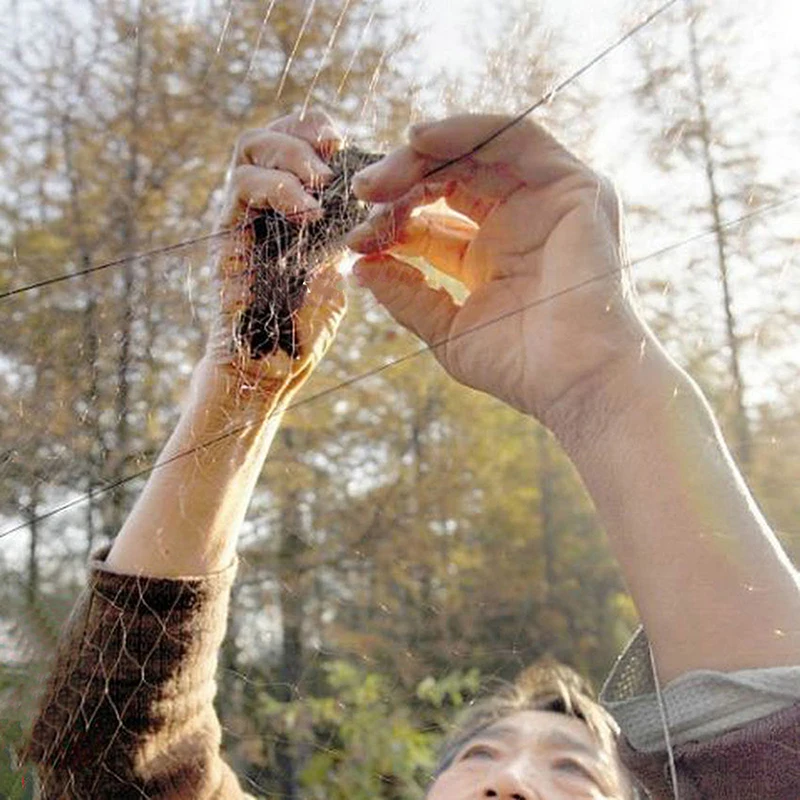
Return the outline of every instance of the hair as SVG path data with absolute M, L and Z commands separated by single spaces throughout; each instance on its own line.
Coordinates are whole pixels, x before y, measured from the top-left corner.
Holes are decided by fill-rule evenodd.
M 619 728 L 609 713 L 598 703 L 592 685 L 573 669 L 550 658 L 544 658 L 522 671 L 513 683 L 505 684 L 498 690 L 474 703 L 458 720 L 443 744 L 433 776 L 434 780 L 451 766 L 455 758 L 465 745 L 498 721 L 523 711 L 547 711 L 565 715 L 579 720 L 586 725 L 608 758 L 609 769 L 608 780 L 615 783 L 612 765 L 616 765 L 623 778 L 622 787 L 626 797 L 636 797 L 632 781 L 618 761 L 616 744 Z

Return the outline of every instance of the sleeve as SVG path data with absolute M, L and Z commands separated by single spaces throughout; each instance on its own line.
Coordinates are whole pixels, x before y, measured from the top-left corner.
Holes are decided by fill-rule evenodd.
M 235 564 L 223 572 L 196 578 L 166 579 L 117 574 L 104 568 L 105 551 L 91 565 L 89 585 L 73 611 L 56 654 L 54 667 L 25 754 L 38 766 L 41 800 L 74 800 L 145 797 L 151 800 L 244 800 L 247 796 L 220 754 L 221 728 L 213 706 L 218 652 L 225 632 L 230 591 L 236 571 Z
M 648 640 L 641 629 L 617 662 L 601 694 L 601 700 L 620 725 L 620 756 L 653 798 L 673 798 L 675 794 L 669 755 L 674 759 L 678 795 L 685 799 L 711 797 L 718 798 L 796 800 L 800 794 L 800 667 L 765 668 L 726 673 L 702 670 L 683 675 L 657 692 Z M 666 743 L 665 730 L 669 733 L 669 749 Z

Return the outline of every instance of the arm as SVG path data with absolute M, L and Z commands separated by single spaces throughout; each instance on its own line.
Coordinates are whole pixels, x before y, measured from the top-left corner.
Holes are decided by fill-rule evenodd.
M 690 670 L 703 669 L 725 671 L 800 664 L 800 590 L 795 570 L 759 511 L 730 456 L 709 407 L 696 385 L 666 357 L 656 343 L 649 343 L 640 361 L 599 392 L 605 406 L 604 418 L 596 418 L 597 429 L 587 433 L 577 407 L 569 407 L 560 423 L 560 437 L 583 479 L 603 521 L 653 648 L 659 678 L 666 682 Z
M 496 396 L 547 425 L 567 450 L 595 501 L 651 641 L 661 681 L 698 669 L 726 670 L 800 664 L 800 592 L 797 575 L 755 505 L 728 454 L 710 410 L 695 384 L 667 356 L 638 314 L 625 260 L 618 200 L 608 185 L 534 123 L 524 120 L 467 157 L 429 176 L 432 170 L 483 142 L 506 122 L 505 118 L 464 116 L 411 130 L 410 143 L 360 175 L 356 188 L 363 198 L 388 204 L 382 214 L 351 236 L 351 246 L 369 255 L 355 268 L 359 278 L 399 321 L 431 345 L 440 363 L 459 381 Z M 422 276 L 386 251 L 419 255 L 465 284 L 470 293 L 463 306 L 427 286 Z M 429 211 L 411 218 L 411 209 L 439 198 L 472 221 L 467 224 Z
M 238 534 L 255 485 L 288 401 L 287 394 L 278 390 L 245 398 L 233 398 L 231 384 L 237 378 L 207 359 L 197 365 L 187 403 L 177 426 L 163 450 L 155 470 L 112 546 L 105 562 L 107 568 L 116 572 L 156 577 L 198 576 L 221 571 L 233 564 Z
M 338 273 L 329 267 L 310 278 L 308 296 L 292 318 L 300 348 L 295 359 L 278 349 L 264 360 L 252 360 L 241 342 L 231 343 L 231 334 L 250 295 L 250 282 L 257 259 L 245 234 L 226 238 L 219 260 L 221 310 L 211 332 L 207 354 L 195 372 L 187 407 L 158 461 L 158 465 L 108 554 L 107 565 L 115 571 L 163 577 L 206 574 L 228 567 L 234 558 L 237 539 L 254 487 L 285 408 L 328 349 L 347 304 Z M 295 115 L 243 135 L 236 147 L 223 225 L 235 229 L 269 206 L 299 222 L 317 220 L 321 215 L 319 203 L 305 189 L 323 184 L 331 172 L 320 156 L 339 144 L 327 115 L 311 112 L 302 122 Z
M 305 191 L 310 184 L 324 181 L 328 171 L 318 155 L 336 139 L 326 116 L 312 112 L 302 121 L 292 116 L 242 138 L 236 151 L 222 224 L 236 232 L 226 238 L 217 262 L 222 301 L 205 356 L 196 369 L 186 407 L 143 492 L 111 549 L 92 568 L 89 587 L 74 611 L 62 641 L 41 710 L 30 738 L 29 755 L 38 765 L 43 798 L 80 798 L 136 795 L 161 800 L 238 800 L 245 797 L 233 773 L 220 757 L 220 726 L 213 705 L 218 650 L 225 632 L 229 595 L 235 571 L 235 544 L 254 487 L 283 412 L 328 348 L 346 308 L 339 277 L 329 264 L 309 278 L 307 296 L 291 318 L 298 349 L 294 359 L 277 350 L 264 359 L 251 359 L 248 346 L 231 336 L 249 296 L 257 262 L 247 223 L 266 207 L 293 214 L 298 222 L 319 217 L 318 203 Z

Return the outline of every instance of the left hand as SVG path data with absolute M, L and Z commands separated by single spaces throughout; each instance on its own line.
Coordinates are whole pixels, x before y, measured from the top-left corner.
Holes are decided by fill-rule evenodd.
M 297 113 L 280 119 L 265 128 L 246 132 L 237 141 L 227 184 L 221 227 L 233 231 L 225 238 L 217 263 L 217 275 L 220 288 L 220 305 L 209 339 L 202 374 L 222 378 L 214 388 L 239 398 L 287 396 L 293 394 L 308 377 L 327 351 L 346 310 L 346 298 L 342 288 L 342 279 L 334 264 L 327 264 L 309 277 L 303 305 L 291 316 L 298 348 L 294 359 L 279 349 L 261 358 L 252 358 L 249 349 L 236 334 L 241 316 L 250 302 L 254 271 L 258 268 L 250 222 L 266 209 L 274 209 L 286 215 L 298 226 L 322 217 L 320 203 L 308 190 L 323 186 L 333 174 L 323 159 L 341 146 L 341 140 L 331 119 L 323 112 L 311 110 L 302 119 Z

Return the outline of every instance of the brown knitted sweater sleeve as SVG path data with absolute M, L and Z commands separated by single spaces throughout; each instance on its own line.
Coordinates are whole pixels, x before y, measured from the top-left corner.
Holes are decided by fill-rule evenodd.
M 177 580 L 142 578 L 105 571 L 97 561 L 92 566 L 89 585 L 72 614 L 56 656 L 55 665 L 32 731 L 27 754 L 38 766 L 42 800 L 90 800 L 141 798 L 152 800 L 241 800 L 247 797 L 220 753 L 221 728 L 213 706 L 218 650 L 224 636 L 230 591 L 236 567 L 210 576 Z

